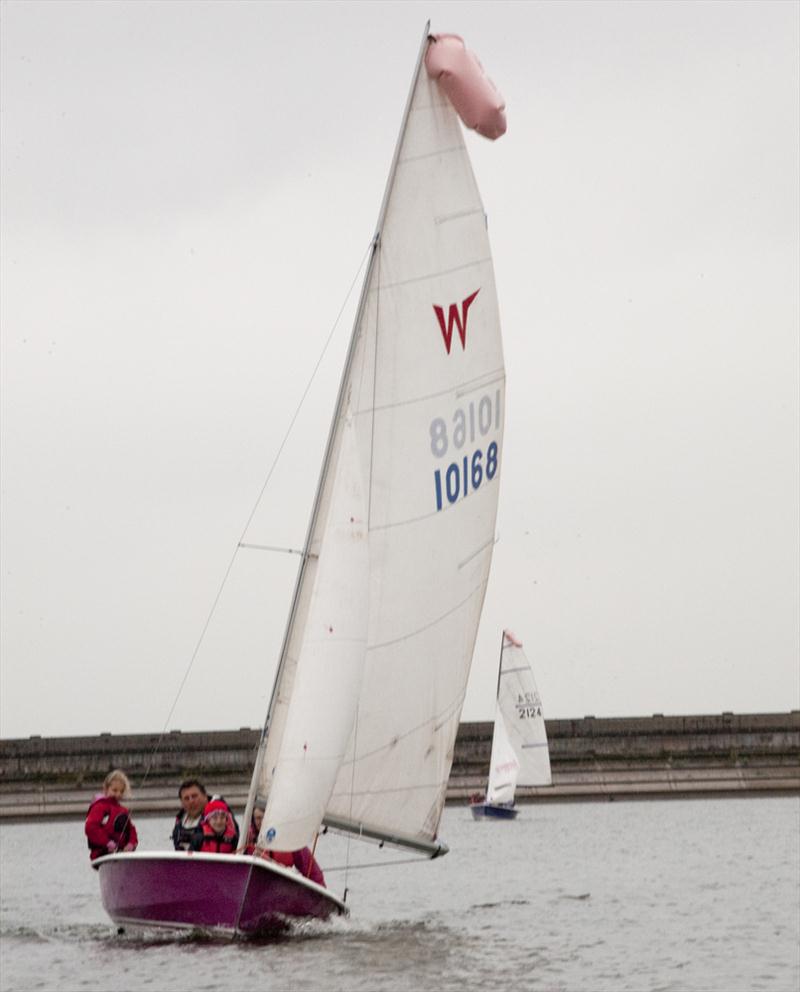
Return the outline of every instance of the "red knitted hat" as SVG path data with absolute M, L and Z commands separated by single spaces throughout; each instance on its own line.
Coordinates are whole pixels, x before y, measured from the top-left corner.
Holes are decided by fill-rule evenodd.
M 216 812 L 223 812 L 227 814 L 229 811 L 227 806 L 222 800 L 211 800 L 206 805 L 204 809 L 204 818 L 207 819 Z

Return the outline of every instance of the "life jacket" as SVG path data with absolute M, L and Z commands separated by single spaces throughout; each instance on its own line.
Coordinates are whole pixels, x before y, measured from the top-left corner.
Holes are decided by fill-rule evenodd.
M 138 842 L 138 837 L 131 819 L 130 811 L 111 796 L 100 795 L 92 803 L 87 811 L 85 830 L 91 861 L 110 853 L 107 845 L 109 841 L 114 841 L 118 850 L 130 844 L 135 846 Z
M 228 806 L 223 800 L 212 800 L 206 805 L 202 822 L 203 840 L 200 851 L 204 853 L 231 853 L 236 850 L 238 839 L 238 830 Z M 220 834 L 214 831 L 209 821 L 210 816 L 219 812 L 224 812 L 226 817 L 224 829 Z
M 233 853 L 236 849 L 236 838 L 235 834 L 227 829 L 222 835 L 217 834 L 204 824 L 203 837 L 203 843 L 199 850 L 203 853 Z
M 286 867 L 294 867 L 294 857 L 292 852 L 287 852 L 266 850 L 263 855 L 266 859 L 271 860 Z
M 203 828 L 202 815 L 198 822 L 192 827 L 185 826 L 183 821 L 186 812 L 182 810 L 177 813 L 172 833 L 172 838 L 173 844 L 176 850 L 187 850 L 196 851 L 200 850 L 203 840 Z

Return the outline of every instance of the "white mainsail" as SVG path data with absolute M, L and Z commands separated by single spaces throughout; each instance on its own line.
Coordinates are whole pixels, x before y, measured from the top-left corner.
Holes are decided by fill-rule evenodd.
M 504 413 L 504 371 L 498 309 L 484 213 L 455 111 L 421 66 L 428 39 L 421 52 L 387 190 L 348 357 L 268 721 L 268 731 L 256 765 L 247 816 L 257 793 L 268 798 L 260 842 L 277 850 L 293 850 L 310 843 L 321 822 L 437 852 L 436 838 L 491 560 L 497 508 Z
M 545 786 L 551 784 L 549 752 L 541 701 L 530 664 L 524 653 L 522 645 L 511 632 L 505 630 L 502 644 L 489 780 L 486 799 L 489 803 L 513 804 L 516 786 Z

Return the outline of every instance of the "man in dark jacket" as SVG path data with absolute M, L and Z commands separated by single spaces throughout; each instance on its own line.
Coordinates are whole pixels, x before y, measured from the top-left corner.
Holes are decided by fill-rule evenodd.
M 176 816 L 172 836 L 173 845 L 176 850 L 199 851 L 203 843 L 203 810 L 209 799 L 203 784 L 198 779 L 187 779 L 181 783 L 178 793 L 182 808 Z
M 221 796 L 216 795 L 209 797 L 203 784 L 198 780 L 193 778 L 182 781 L 178 793 L 182 808 L 176 815 L 172 835 L 173 846 L 177 850 L 200 851 L 204 842 L 203 819 L 204 809 L 210 798 L 223 802 L 230 812 L 235 830 L 234 850 L 238 845 L 239 829 L 230 809 Z

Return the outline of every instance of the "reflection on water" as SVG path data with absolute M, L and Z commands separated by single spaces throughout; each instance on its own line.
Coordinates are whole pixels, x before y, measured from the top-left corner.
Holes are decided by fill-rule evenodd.
M 196 990 L 201 985 L 253 990 L 476 990 L 502 983 L 521 989 L 573 992 L 577 990 L 796 990 L 800 981 L 800 802 L 793 798 L 574 804 L 524 807 L 517 821 L 475 823 L 464 806 L 447 808 L 442 831 L 452 853 L 436 861 L 328 874 L 329 883 L 340 895 L 347 886 L 351 917 L 294 925 L 288 933 L 258 941 L 225 941 L 196 934 L 173 935 L 159 930 L 117 932 L 101 909 L 95 873 L 90 869 L 80 822 L 16 824 L 0 828 L 2 871 L 0 989 L 6 992 L 46 989 Z M 137 820 L 143 848 L 164 848 L 170 827 L 164 817 Z M 317 851 L 323 867 L 347 862 L 347 843 L 343 838 L 325 837 Z M 404 854 L 351 845 L 353 860 L 405 860 Z

